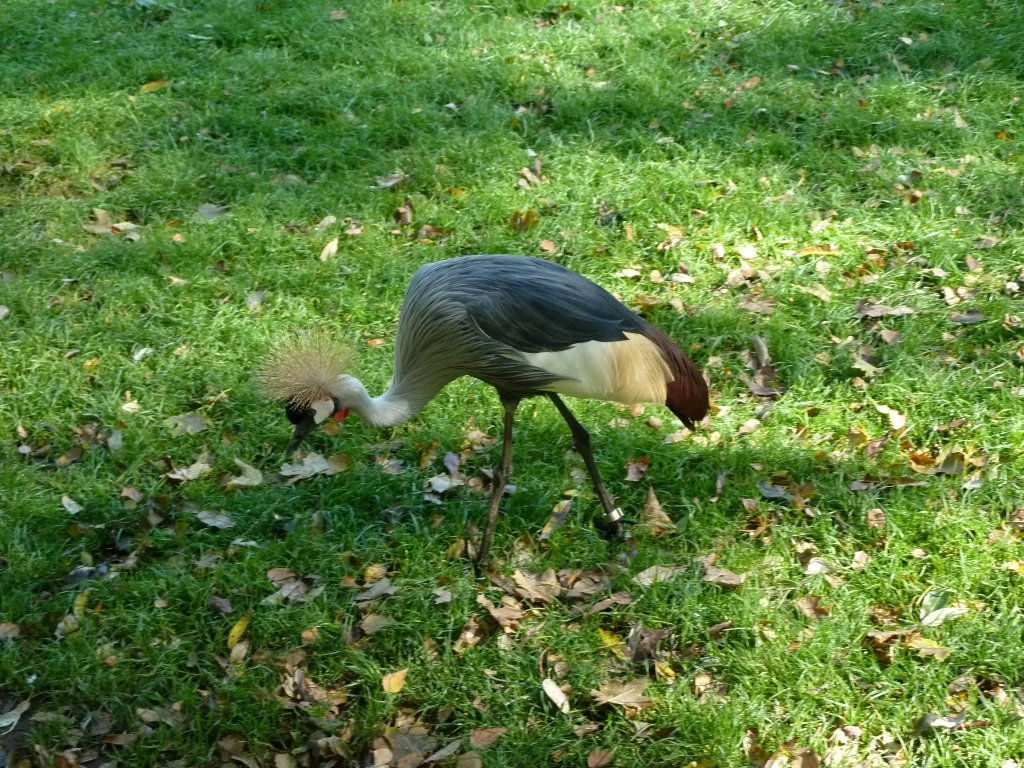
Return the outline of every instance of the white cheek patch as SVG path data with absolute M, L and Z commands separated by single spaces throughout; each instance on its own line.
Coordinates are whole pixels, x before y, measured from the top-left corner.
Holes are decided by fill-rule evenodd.
M 314 422 L 319 425 L 328 419 L 334 413 L 335 407 L 333 400 L 320 400 L 309 404 L 314 414 Z

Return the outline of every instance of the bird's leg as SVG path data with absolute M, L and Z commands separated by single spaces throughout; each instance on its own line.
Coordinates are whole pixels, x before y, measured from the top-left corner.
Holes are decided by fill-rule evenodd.
M 582 457 L 602 506 L 605 512 L 605 519 L 613 535 L 621 537 L 625 534 L 621 522 L 624 514 L 615 504 L 605 487 L 602 480 L 591 450 L 590 436 L 588 432 L 568 408 L 557 394 L 547 393 L 566 422 L 571 432 L 576 449 Z
M 508 478 L 511 474 L 512 466 L 511 455 L 513 418 L 519 402 L 518 398 L 507 398 L 502 395 L 501 400 L 504 413 L 503 442 L 502 453 L 499 464 L 495 467 L 492 478 L 487 521 L 475 562 L 475 566 L 478 572 L 481 564 L 485 562 L 488 556 L 492 537 L 500 511 L 500 504 Z

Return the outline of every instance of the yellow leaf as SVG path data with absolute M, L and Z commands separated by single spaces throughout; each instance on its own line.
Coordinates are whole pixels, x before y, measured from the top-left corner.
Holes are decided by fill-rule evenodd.
M 403 688 L 405 684 L 408 669 L 402 669 L 395 672 L 385 675 L 382 680 L 382 686 L 384 691 L 388 693 L 399 693 Z
M 252 614 L 245 614 L 238 620 L 232 628 L 229 633 L 227 644 L 229 650 L 239 643 L 246 631 L 252 618 Z
M 610 631 L 598 627 L 598 634 L 605 646 L 616 656 L 624 660 L 627 658 L 624 650 L 625 644 L 621 637 Z
M 86 589 L 79 593 L 74 600 L 72 612 L 76 619 L 81 619 L 83 616 L 88 603 L 90 590 Z
M 151 92 L 160 88 L 167 84 L 167 79 L 160 79 L 148 82 L 140 87 L 140 91 L 144 93 Z

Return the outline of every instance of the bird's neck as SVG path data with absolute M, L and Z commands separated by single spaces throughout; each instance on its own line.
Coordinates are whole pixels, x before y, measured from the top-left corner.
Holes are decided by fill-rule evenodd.
M 377 427 L 394 426 L 408 421 L 422 408 L 422 404 L 418 406 L 391 388 L 378 397 L 371 397 L 362 383 L 352 377 L 348 377 L 343 398 L 348 407 L 368 423 Z

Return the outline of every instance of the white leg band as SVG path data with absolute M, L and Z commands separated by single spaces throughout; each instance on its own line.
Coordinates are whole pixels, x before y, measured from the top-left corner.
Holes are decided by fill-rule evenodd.
M 614 523 L 622 519 L 625 516 L 620 508 L 615 508 L 610 512 L 606 514 L 606 519 L 610 522 Z

